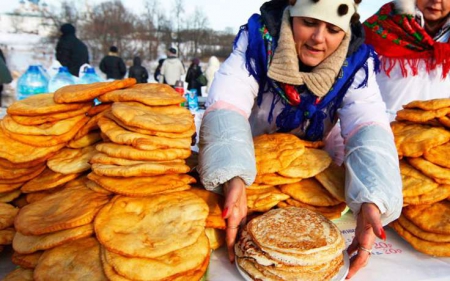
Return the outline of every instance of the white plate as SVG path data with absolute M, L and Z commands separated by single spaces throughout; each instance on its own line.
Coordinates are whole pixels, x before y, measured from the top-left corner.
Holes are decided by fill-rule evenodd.
M 350 264 L 349 257 L 346 250 L 343 251 L 344 257 L 344 264 L 339 271 L 331 280 L 332 281 L 342 281 L 344 280 L 348 273 Z M 253 281 L 253 280 L 238 264 L 236 260 L 235 263 L 235 264 L 239 272 L 244 279 L 246 281 Z

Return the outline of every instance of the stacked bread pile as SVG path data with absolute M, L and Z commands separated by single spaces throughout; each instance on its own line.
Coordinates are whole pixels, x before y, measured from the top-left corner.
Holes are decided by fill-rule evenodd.
M 98 98 L 105 103 L 113 103 L 110 110 L 97 121 L 106 141 L 96 145 L 97 152 L 90 161 L 93 173 L 89 173 L 88 178 L 102 188 L 110 192 L 127 196 L 142 197 L 167 192 L 182 191 L 190 188 L 189 184 L 195 182 L 194 178 L 186 174 L 190 169 L 184 160 L 190 156 L 191 138 L 195 131 L 195 126 L 192 115 L 187 109 L 178 105 L 184 99 L 169 86 L 160 84 L 155 85 L 147 84 L 141 84 L 122 90 L 109 92 Z
M 213 250 L 217 249 L 222 246 L 225 242 L 225 233 L 226 225 L 225 221 L 222 217 L 222 213 L 224 204 L 224 200 L 222 196 L 212 192 L 204 189 L 203 187 L 189 189 L 189 191 L 195 194 L 201 198 L 207 203 L 209 210 L 208 216 L 205 223 L 205 232 L 209 240 L 210 248 Z
M 96 214 L 109 200 L 109 196 L 89 190 L 82 181 L 74 181 L 63 189 L 25 206 L 19 212 L 15 220 L 15 227 L 17 231 L 13 241 L 14 252 L 12 261 L 24 268 L 34 269 L 34 280 L 50 280 L 56 276 L 62 276 L 63 268 L 70 262 L 59 258 L 59 264 L 52 265 L 63 249 L 71 249 L 76 248 L 80 252 L 87 251 L 81 256 L 75 256 L 65 253 L 64 258 L 70 260 L 74 267 L 81 264 L 88 264 L 100 266 L 100 260 L 89 251 L 99 252 L 98 243 L 89 242 L 89 250 L 85 249 L 86 244 L 78 239 L 94 235 L 93 221 Z M 71 276 L 80 278 L 84 276 L 92 280 L 102 280 L 94 276 L 98 275 L 103 276 L 101 268 L 91 272 L 85 272 L 86 267 L 77 267 L 79 274 L 67 271 L 63 274 L 76 274 Z M 53 275 L 59 270 L 59 275 Z M 96 240 L 92 238 L 88 240 Z
M 208 239 L 205 233 L 205 221 L 208 215 L 208 206 L 203 200 L 193 193 L 188 191 L 181 191 L 145 197 L 131 197 L 117 196 L 99 212 L 95 220 L 95 231 L 98 239 L 101 244 L 101 255 L 103 267 L 106 275 L 110 280 L 199 280 L 204 274 L 209 263 L 210 248 Z
M 115 118 L 110 110 L 113 100 L 104 101 L 100 106 L 92 107 L 94 99 L 121 88 L 130 87 L 136 82 L 133 78 L 120 81 L 70 86 L 58 90 L 55 94 L 43 94 L 16 103 L 7 117 L 8 125 L 2 125 L 0 153 L 0 165 L 5 167 L 7 178 L 16 173 L 17 177 L 5 179 L 5 190 L 18 192 L 13 199 L 23 192 L 27 194 L 15 222 L 17 232 L 13 240 L 13 262 L 21 267 L 10 274 L 9 278 L 18 277 L 22 280 L 45 280 L 59 279 L 82 280 L 108 280 L 104 271 L 118 270 L 117 278 L 125 280 L 127 275 L 110 263 L 102 262 L 100 253 L 101 245 L 95 237 L 93 222 L 98 211 L 110 200 L 115 190 L 111 191 L 88 179 L 85 173 L 91 169 L 90 161 L 93 154 L 100 154 L 93 145 L 102 139 L 106 142 L 119 139 L 118 155 L 103 155 L 116 166 L 125 165 L 124 170 L 129 169 L 130 174 L 104 179 L 102 174 L 97 176 L 99 182 L 109 184 L 108 180 L 117 180 L 115 185 L 122 185 L 122 193 L 140 196 L 130 206 L 147 205 L 143 196 L 150 196 L 159 192 L 186 190 L 194 179 L 183 174 L 190 169 L 184 164 L 184 158 L 189 157 L 191 136 L 195 130 L 192 118 L 189 114 L 190 129 L 180 133 L 155 132 L 146 128 L 135 128 L 145 134 L 132 131 L 121 132 L 107 130 L 100 132 L 99 120 L 108 114 Z M 188 254 L 187 258 L 181 259 L 165 266 L 165 271 L 142 275 L 157 281 L 159 275 L 179 280 L 195 280 L 204 275 L 209 259 L 209 242 L 205 235 L 205 218 L 208 213 L 208 206 L 196 195 L 177 192 L 173 196 L 160 199 L 168 204 L 153 204 L 151 217 L 158 222 L 149 231 L 167 225 L 165 214 L 174 214 L 171 219 L 183 227 L 183 234 L 190 235 L 190 239 L 180 238 L 182 247 L 188 243 L 191 251 L 180 251 L 174 248 L 167 253 L 172 257 Z M 132 148 L 131 142 L 137 145 L 144 157 L 154 155 L 159 161 L 121 157 L 135 153 L 128 153 L 126 145 Z M 145 261 L 159 269 L 168 256 L 154 254 L 153 258 Z M 156 236 L 158 243 L 167 238 L 166 244 L 179 234 L 180 228 L 174 227 L 171 235 Z M 174 94 L 170 97 L 162 93 L 159 101 L 170 99 L 170 104 L 181 103 L 180 97 L 171 89 Z M 142 191 L 138 188 L 127 190 L 129 186 L 122 183 L 134 179 L 141 182 Z M 179 109 L 161 104 L 155 110 L 159 113 Z M 126 246 L 134 243 L 140 233 L 132 233 L 128 241 L 120 242 Z M 163 113 L 149 121 L 159 125 L 158 120 L 172 120 L 180 115 L 164 119 Z M 136 86 L 135 91 L 141 96 L 149 89 Z M 213 226 L 224 228 L 224 223 L 212 218 Z M 84 120 L 83 126 L 75 126 L 71 118 Z M 114 199 L 121 202 L 129 199 L 118 195 Z M 13 118 L 27 123 L 18 125 L 12 122 Z M 124 208 L 121 212 L 125 213 L 129 210 L 137 214 L 137 210 Z M 178 212 L 171 209 L 171 204 L 181 208 Z M 5 212 L 11 213 L 8 222 L 15 218 L 8 208 Z M 16 141 L 13 134 L 24 133 Z M 166 124 L 161 126 L 172 126 L 178 128 L 179 124 Z M 221 210 L 212 209 L 211 217 Z M 120 94 L 120 99 L 126 99 L 130 96 Z M 114 223 L 114 217 L 107 216 L 106 224 L 110 218 Z M 151 238 L 145 237 L 143 243 L 147 243 Z M 184 115 L 183 125 L 189 119 Z M 35 174 L 30 168 L 39 169 Z M 145 107 L 145 103 L 133 105 Z M 133 102 L 141 102 L 137 97 Z M 161 174 L 169 174 L 165 179 Z M 148 164 L 154 165 L 148 170 Z M 19 142 L 23 138 L 26 143 Z M 120 208 L 126 207 L 119 203 Z M 104 254 L 109 257 L 114 254 Z M 169 155 L 167 159 L 161 157 Z
M 404 206 L 400 218 L 390 225 L 417 250 L 430 255 L 439 256 L 450 256 L 450 141 L 450 117 L 450 99 L 437 99 L 425 101 L 414 101 L 404 106 L 397 114 L 397 121 L 391 123 L 400 160 L 400 167 L 403 184 L 403 194 Z
M 278 134 L 262 135 L 254 138 L 255 153 L 257 169 L 257 176 L 254 184 L 247 189 L 249 212 L 257 211 L 264 212 L 277 205 L 281 207 L 293 206 L 302 207 L 321 213 L 329 218 L 339 218 L 345 208 L 344 197 L 344 169 L 333 164 L 331 158 L 326 151 L 320 149 L 323 143 L 303 141 L 291 134 Z
M 12 244 L 13 238 L 15 234 L 14 224 L 14 220 L 19 210 L 19 209 L 8 203 L 0 202 L 0 252 L 2 252 L 4 246 Z
M 238 265 L 255 280 L 329 280 L 338 273 L 344 262 L 343 252 L 345 245 L 343 237 L 336 225 L 322 215 L 304 208 L 286 207 L 287 208 L 274 209 L 252 220 L 248 223 L 235 247 Z

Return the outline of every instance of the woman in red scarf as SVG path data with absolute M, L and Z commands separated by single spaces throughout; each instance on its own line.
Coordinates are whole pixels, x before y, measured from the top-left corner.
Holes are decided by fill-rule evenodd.
M 415 100 L 425 100 L 450 97 L 450 46 L 449 42 L 450 32 L 450 0 L 397 0 L 386 4 L 374 15 L 364 23 L 366 34 L 366 43 L 373 45 L 380 56 L 381 64 L 381 71 L 376 77 L 391 120 L 395 119 L 395 114 L 403 105 Z

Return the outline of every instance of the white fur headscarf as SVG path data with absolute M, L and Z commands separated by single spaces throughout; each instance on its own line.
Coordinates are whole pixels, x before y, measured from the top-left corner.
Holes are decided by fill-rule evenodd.
M 394 1 L 395 3 L 396 9 L 399 13 L 406 14 L 414 14 L 415 10 L 416 2 L 416 0 L 396 0 Z

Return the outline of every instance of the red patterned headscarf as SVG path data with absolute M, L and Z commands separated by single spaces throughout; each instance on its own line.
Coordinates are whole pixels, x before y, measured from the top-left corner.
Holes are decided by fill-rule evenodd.
M 408 75 L 407 66 L 411 69 L 413 76 L 418 74 L 418 65 L 420 61 L 425 61 L 427 71 L 434 70 L 437 66 L 442 65 L 442 75 L 444 79 L 450 72 L 450 44 L 446 43 L 436 42 L 419 24 L 415 19 L 413 15 L 396 13 L 394 3 L 387 3 L 374 15 L 364 22 L 364 26 L 366 33 L 366 43 L 373 45 L 376 51 L 381 57 L 382 68 L 388 75 L 398 62 L 400 65 L 403 77 Z

